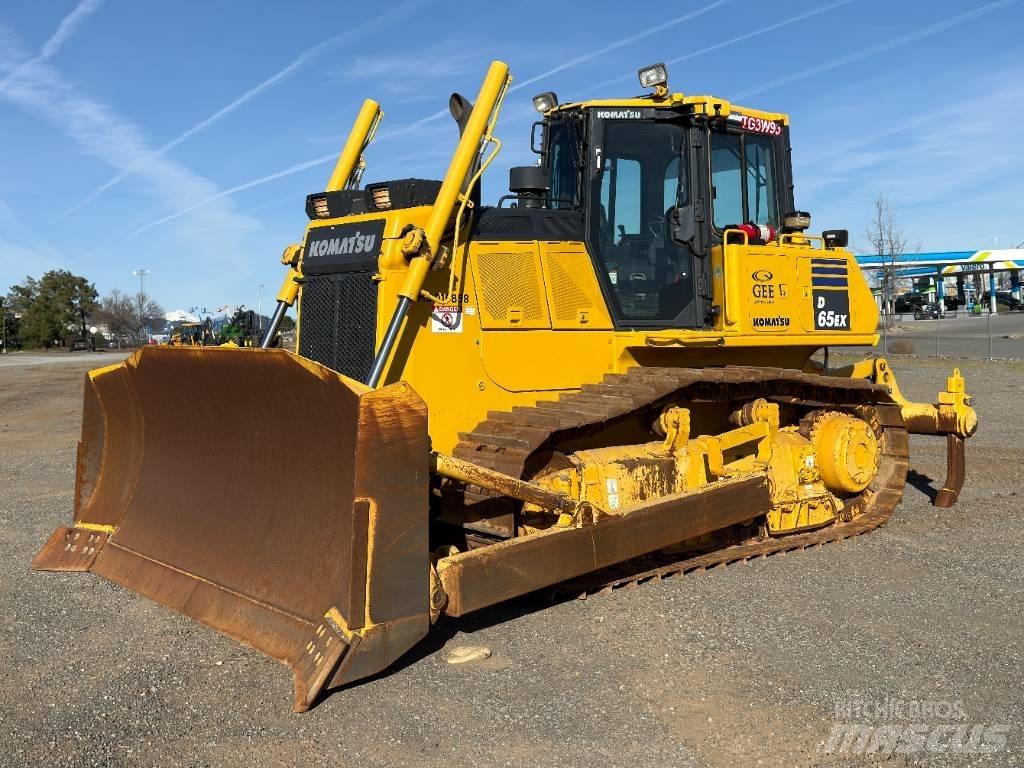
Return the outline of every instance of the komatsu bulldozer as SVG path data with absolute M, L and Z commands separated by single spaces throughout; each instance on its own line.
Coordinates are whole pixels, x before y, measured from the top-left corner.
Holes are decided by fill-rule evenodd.
M 639 71 L 643 96 L 565 103 L 549 92 L 533 99 L 540 116 L 530 140 L 537 163 L 511 169 L 510 193 L 491 206 L 480 205 L 480 179 L 500 147 L 494 128 L 511 79 L 506 64 L 493 62 L 474 104 L 456 94 L 449 103 L 460 137 L 443 180 L 402 179 L 362 184 L 365 154 L 383 116 L 376 102 L 365 101 L 325 190 L 308 196 L 305 238 L 283 252 L 287 273 L 265 341 L 268 345 L 289 307 L 297 305 L 298 350 L 153 347 L 87 375 L 72 524 L 58 529 L 33 561 L 36 569 L 95 572 L 284 662 L 294 672 L 295 710 L 309 709 L 322 692 L 383 671 L 424 637 L 441 614 L 455 617 L 555 585 L 605 589 L 829 542 L 869 531 L 886 521 L 901 498 L 908 470 L 910 433 L 946 436 L 949 468 L 936 505 L 952 506 L 964 482 L 964 442 L 978 427 L 963 377 L 954 370 L 934 404 L 908 402 L 882 357 L 830 368 L 827 350 L 876 344 L 879 312 L 841 229 L 810 234 L 810 216 L 795 207 L 787 115 L 742 107 L 720 98 L 671 92 L 662 64 Z M 185 482 L 167 477 L 166 467 L 186 444 L 206 457 Z

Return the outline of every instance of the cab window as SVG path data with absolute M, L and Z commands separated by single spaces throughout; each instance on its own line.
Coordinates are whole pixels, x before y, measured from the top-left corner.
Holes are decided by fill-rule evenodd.
M 721 230 L 733 225 L 746 223 L 778 225 L 777 184 L 774 144 L 769 137 L 750 134 L 737 134 L 714 131 L 711 135 L 711 171 L 713 190 L 713 221 L 716 229 Z
M 777 224 L 775 192 L 776 186 L 773 146 L 771 140 L 764 136 L 747 136 L 745 139 L 747 202 L 748 207 L 747 220 L 756 224 Z
M 601 199 L 607 219 L 608 238 L 618 245 L 628 235 L 636 235 L 640 233 L 641 208 L 640 185 L 641 181 L 640 165 L 638 161 L 625 158 L 607 157 L 602 178 Z

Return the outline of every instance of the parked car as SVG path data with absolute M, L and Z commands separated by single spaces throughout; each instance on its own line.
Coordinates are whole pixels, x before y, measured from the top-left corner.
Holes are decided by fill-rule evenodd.
M 917 292 L 907 292 L 896 296 L 894 302 L 894 311 L 897 313 L 912 313 L 918 308 L 928 303 L 928 297 L 924 294 Z
M 1015 298 L 1010 292 L 996 291 L 996 298 L 997 304 L 1001 304 L 1006 306 L 1012 311 L 1019 311 L 1024 309 L 1024 302 Z M 986 291 L 981 297 L 980 302 L 988 306 L 990 293 Z
M 913 310 L 914 318 L 918 320 L 929 319 L 939 319 L 944 313 L 944 309 L 940 309 L 939 302 L 929 302 L 917 307 Z
M 955 311 L 967 304 L 964 299 L 954 294 L 955 295 L 947 295 L 943 297 L 943 303 L 946 311 Z
M 86 339 L 76 338 L 71 341 L 69 345 L 71 351 L 87 351 L 90 347 L 89 343 Z

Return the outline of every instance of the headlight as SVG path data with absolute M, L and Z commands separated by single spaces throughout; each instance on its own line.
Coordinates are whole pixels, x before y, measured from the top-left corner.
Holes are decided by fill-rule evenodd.
M 330 218 L 330 213 L 328 204 L 326 199 L 326 195 L 313 195 L 309 196 L 308 200 L 313 212 L 314 216 L 321 219 Z
M 380 185 L 368 187 L 374 207 L 379 210 L 386 210 L 391 208 L 390 190 L 385 183 Z

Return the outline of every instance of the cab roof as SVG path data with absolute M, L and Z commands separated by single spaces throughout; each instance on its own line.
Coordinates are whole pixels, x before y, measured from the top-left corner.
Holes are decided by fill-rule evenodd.
M 726 117 L 731 114 L 739 114 L 789 125 L 789 115 L 784 113 L 770 112 L 733 104 L 727 100 L 710 95 L 698 95 L 688 96 L 681 93 L 672 93 L 660 98 L 654 95 L 638 97 L 589 100 L 561 104 L 545 113 L 546 116 L 580 109 L 601 108 L 675 108 L 688 105 L 698 114 Z

